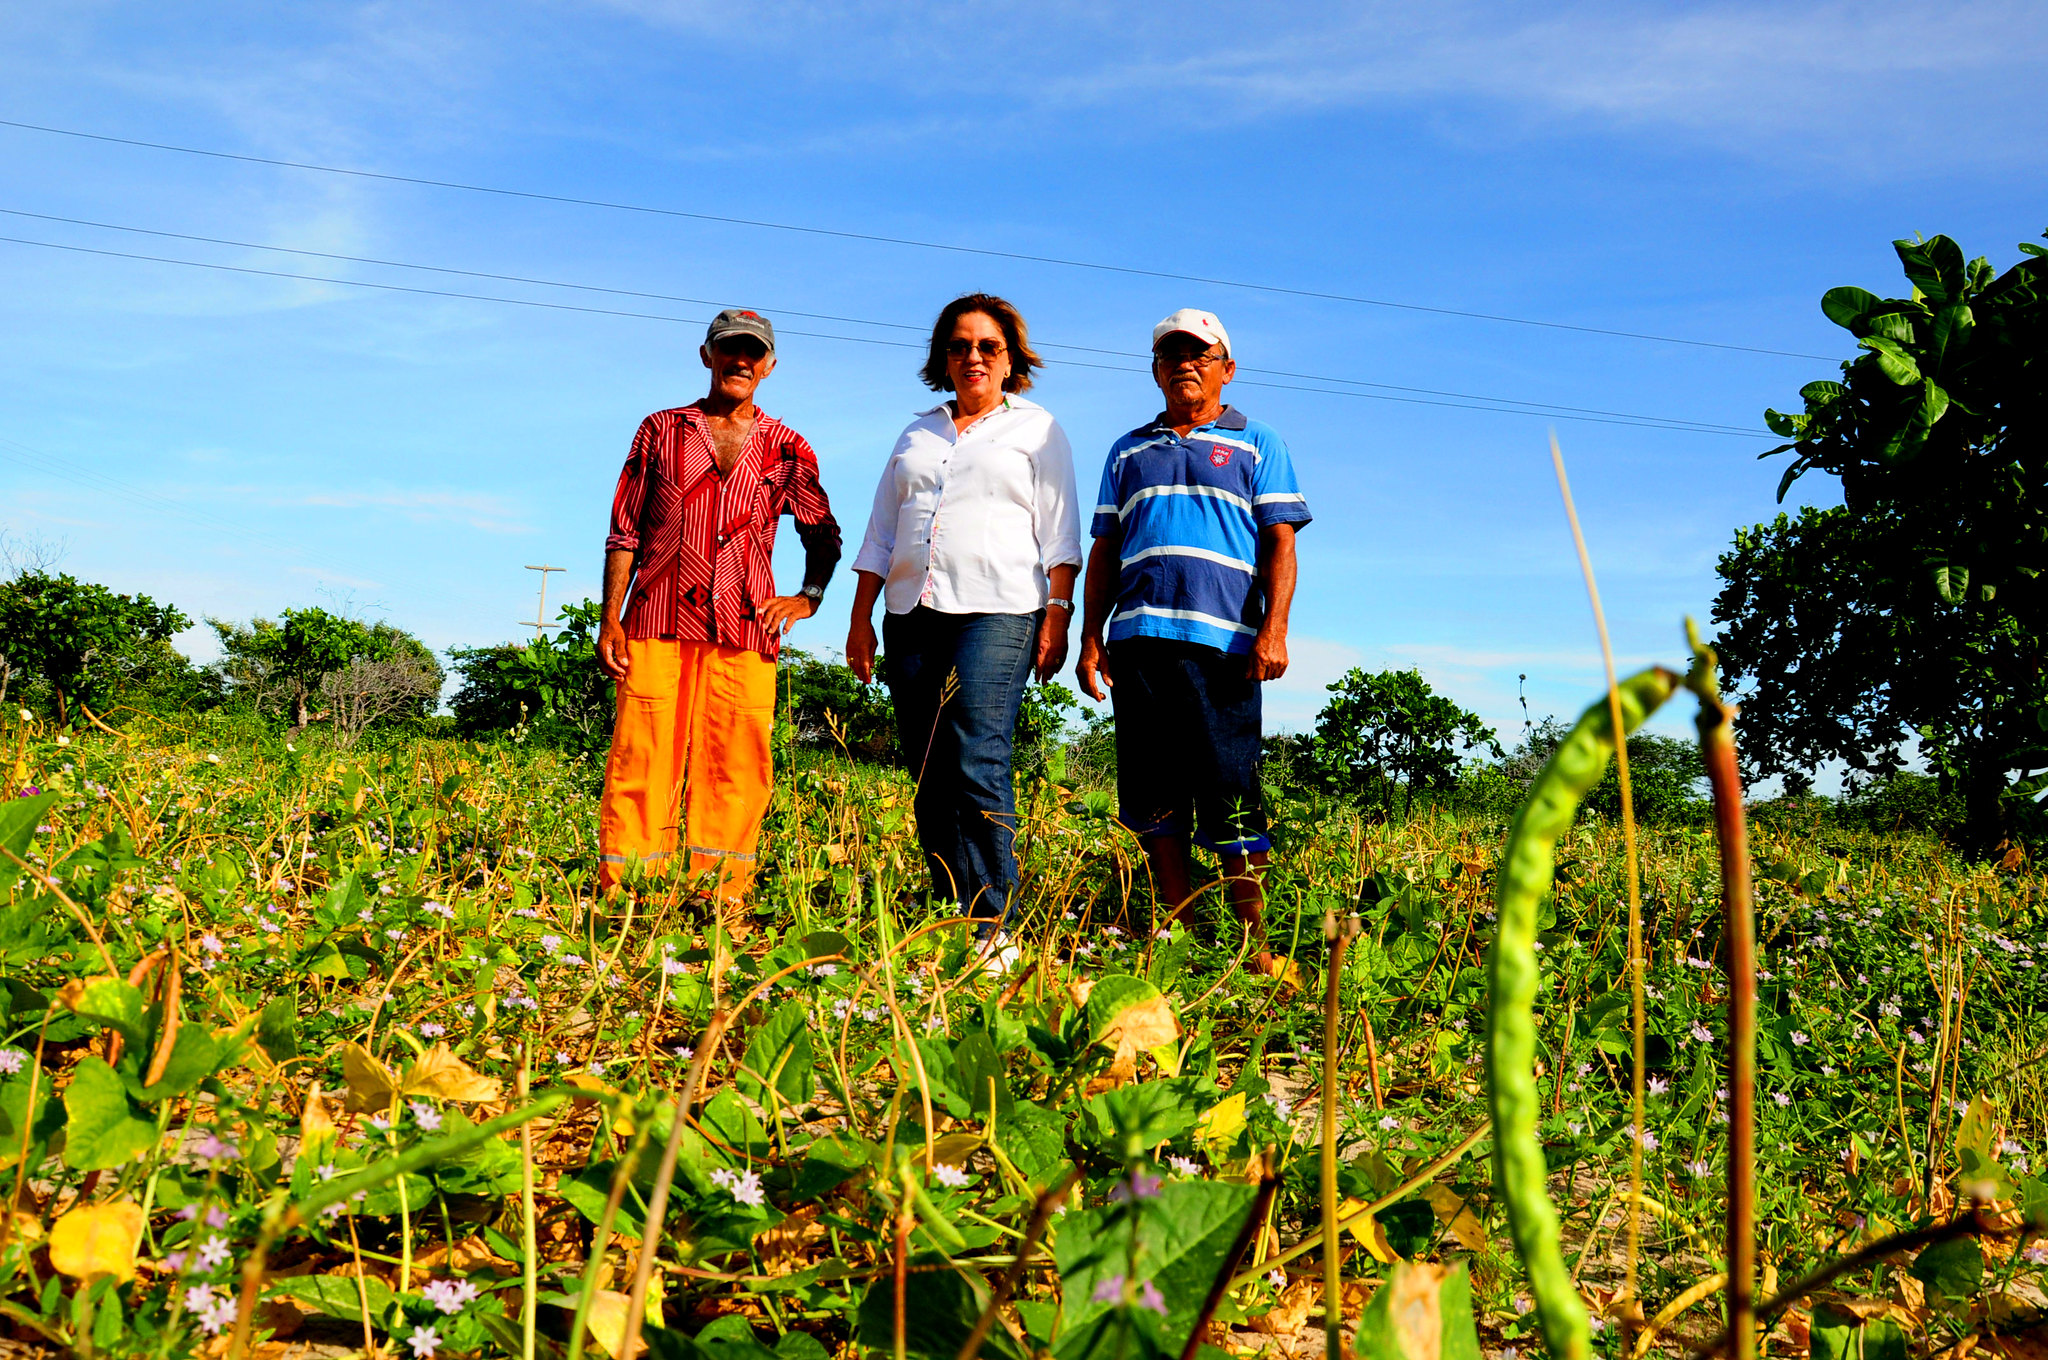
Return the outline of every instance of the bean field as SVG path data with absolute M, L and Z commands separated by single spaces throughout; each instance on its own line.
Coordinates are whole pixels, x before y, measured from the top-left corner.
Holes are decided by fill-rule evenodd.
M 1200 931 L 1165 922 L 1105 783 L 1054 748 L 1020 778 L 1022 885 L 1010 952 L 981 958 L 952 915 L 927 909 L 905 775 L 785 741 L 751 910 L 721 919 L 687 883 L 649 880 L 596 899 L 594 769 L 536 745 L 390 736 L 343 751 L 224 720 L 67 734 L 13 713 L 0 728 L 0 957 L 8 999 L 0 1078 L 0 1321 L 16 1349 L 114 1355 L 589 1356 L 645 1348 L 662 1357 L 1141 1357 L 1317 1353 L 1331 1323 L 1362 1353 L 1466 1360 L 1546 1350 L 1494 1167 L 1484 1042 L 1505 819 L 1424 808 L 1377 821 L 1332 798 L 1277 787 L 1266 939 L 1251 940 L 1217 901 Z M 1763 1320 L 1770 1355 L 2037 1354 L 2048 1267 L 2048 917 L 2031 864 L 1965 865 L 1928 838 L 1844 832 L 1785 807 L 1760 810 L 1749 830 L 1757 916 L 1756 1215 L 1760 1302 L 1845 1255 L 1852 1266 Z M 1644 1117 L 1636 1124 L 1626 865 L 1619 824 L 1586 815 L 1562 835 L 1555 886 L 1535 902 L 1534 1092 L 1541 1163 L 1570 1285 L 1586 1303 L 1596 1355 L 1686 1354 L 1720 1333 L 1729 1091 L 1721 869 L 1712 829 L 1640 830 Z M 1447 1320 L 1418 1351 L 1399 1311 L 1417 1297 Z M 1277 978 L 1244 966 L 1261 944 L 1285 961 Z

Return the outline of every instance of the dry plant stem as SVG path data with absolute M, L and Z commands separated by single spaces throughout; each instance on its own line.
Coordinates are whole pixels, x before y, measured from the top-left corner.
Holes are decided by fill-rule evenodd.
M 1050 1218 L 1080 1176 L 1078 1169 L 1072 1170 L 1055 1186 L 1038 1197 L 1025 1234 L 1014 1259 L 999 1281 L 975 1326 L 956 1354 L 955 1360 L 975 1360 L 998 1315 L 998 1310 L 1006 1303 L 1031 1260 Z
M 1753 1360 L 1756 1348 L 1754 1134 L 1755 976 L 1753 905 L 1745 812 L 1732 729 L 1732 712 L 1720 701 L 1712 672 L 1712 654 L 1700 647 L 1691 681 L 1700 698 L 1698 725 L 1702 753 L 1712 795 L 1724 895 L 1724 934 L 1729 986 L 1729 1132 L 1726 1223 L 1728 1291 L 1728 1334 L 1732 1337 L 1731 1360 Z
M 1642 1192 L 1646 1110 L 1645 1097 L 1646 1031 L 1643 948 L 1638 857 L 1622 703 L 1613 653 L 1590 557 L 1576 512 L 1560 448 L 1553 431 L 1550 440 L 1553 463 L 1592 608 L 1605 669 L 1611 722 L 1615 733 L 1615 758 L 1623 830 L 1629 915 L 1629 963 L 1632 998 L 1632 1130 L 1630 1157 L 1630 1191 L 1623 1299 L 1635 1300 L 1640 1249 L 1640 1217 L 1637 1204 Z
M 533 1146 L 531 1123 L 521 1124 L 521 1146 L 522 1154 L 521 1183 L 523 1300 L 521 1315 L 523 1360 L 534 1360 L 536 1351 L 537 1293 L 537 1239 L 535 1213 Z M 524 1048 L 521 1055 L 521 1066 L 517 1082 L 518 1095 L 523 1104 L 527 1099 L 530 1081 L 530 1048 Z
M 1658 1334 L 1688 1309 L 1726 1286 L 1727 1280 L 1725 1273 L 1717 1273 L 1697 1282 L 1665 1305 L 1636 1336 L 1634 1345 L 1630 1353 L 1633 1360 L 1643 1360 L 1653 1345 Z
M 1338 1233 L 1397 1202 L 1459 1160 L 1491 1131 L 1490 1121 L 1482 1120 L 1464 1139 L 1378 1199 L 1353 1211 L 1334 1223 L 1320 1227 L 1289 1248 L 1230 1279 L 1226 1289 L 1234 1290 L 1249 1283 L 1264 1271 L 1285 1265 L 1320 1245 L 1332 1226 Z
M 677 1101 L 670 1131 L 649 1200 L 646 1233 L 638 1254 L 619 1354 L 628 1357 L 636 1353 L 644 1321 L 646 1301 L 684 1132 L 694 1100 L 713 1057 L 734 1014 L 745 1009 L 759 995 L 786 976 L 819 963 L 844 960 L 844 955 L 836 953 L 806 958 L 773 973 L 750 989 L 731 1010 L 717 1010 L 701 1039 Z
M 1800 1301 L 1845 1274 L 1881 1262 L 1900 1254 L 1920 1250 L 1938 1243 L 1965 1236 L 1985 1236 L 2000 1238 L 2009 1235 L 1983 1217 L 1981 1208 L 1974 1207 L 1970 1213 L 1944 1223 L 1887 1236 L 1810 1273 L 1754 1311 L 1757 1324 L 1768 1325 Z M 1731 1334 L 1724 1332 L 1693 1351 L 1696 1355 L 1713 1356 L 1726 1352 Z
M 36 1095 L 44 1057 L 47 1025 L 56 1008 L 54 1004 L 46 1011 L 38 1031 L 37 1046 L 24 1105 L 22 1140 L 17 1155 L 17 1173 L 10 1197 L 8 1214 L 0 1224 L 0 1250 L 4 1250 L 10 1238 L 19 1209 L 21 1194 L 29 1173 L 29 1152 L 32 1141 Z
M 907 1273 L 909 1253 L 909 1237 L 915 1221 L 912 1205 L 911 1166 L 906 1162 L 898 1189 L 898 1207 L 894 1225 L 892 1299 L 892 1343 L 894 1360 L 905 1360 L 907 1327 Z
M 1330 945 L 1326 983 L 1321 1111 L 1320 1187 L 1322 1223 L 1335 1223 L 1338 1214 L 1337 1099 L 1339 1048 L 1338 1042 L 1340 987 L 1345 950 L 1361 927 L 1357 916 L 1339 917 L 1333 912 L 1325 914 L 1324 933 Z M 1341 1234 L 1326 1241 L 1323 1248 L 1325 1339 L 1328 1360 L 1341 1360 L 1343 1314 L 1341 1284 Z
M 570 1335 L 568 1360 L 581 1360 L 585 1347 L 587 1321 L 605 1254 L 623 1196 L 646 1143 L 645 1127 L 635 1129 L 633 1139 L 614 1174 L 602 1215 L 594 1233 Z

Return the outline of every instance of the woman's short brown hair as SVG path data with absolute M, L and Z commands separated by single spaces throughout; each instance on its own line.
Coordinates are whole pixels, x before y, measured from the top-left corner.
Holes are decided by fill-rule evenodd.
M 1002 386 L 1007 393 L 1023 393 L 1032 386 L 1032 373 L 1044 363 L 1029 346 L 1027 326 L 1019 311 L 1006 299 L 979 292 L 959 296 L 944 307 L 934 324 L 926 361 L 920 373 L 921 380 L 934 391 L 954 391 L 947 364 L 947 346 L 958 320 L 964 315 L 978 312 L 991 318 L 1003 332 L 1011 363 L 1011 373 Z

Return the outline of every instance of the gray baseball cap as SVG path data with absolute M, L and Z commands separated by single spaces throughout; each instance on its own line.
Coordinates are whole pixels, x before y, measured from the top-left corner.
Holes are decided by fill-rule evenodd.
M 755 311 L 744 309 L 727 309 L 717 315 L 707 329 L 705 344 L 710 347 L 726 336 L 743 335 L 757 339 L 763 343 L 771 354 L 775 351 L 775 341 L 772 323 L 765 317 Z

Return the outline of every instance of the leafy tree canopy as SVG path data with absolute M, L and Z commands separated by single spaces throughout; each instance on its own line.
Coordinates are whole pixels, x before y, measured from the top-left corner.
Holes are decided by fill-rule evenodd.
M 1454 786 L 1465 757 L 1481 749 L 1500 759 L 1503 754 L 1494 732 L 1474 714 L 1432 691 L 1418 670 L 1371 673 L 1355 668 L 1327 688 L 1332 696 L 1318 717 L 1312 743 L 1313 761 L 1319 773 L 1339 792 L 1391 813 L 1395 789 L 1400 789 L 1404 815 L 1417 790 L 1442 791 Z
M 149 596 L 116 594 L 105 586 L 42 570 L 28 570 L 0 583 L 0 654 L 7 668 L 44 681 L 54 698 L 60 723 L 72 722 L 72 702 L 100 708 L 123 674 L 123 662 L 138 662 L 190 622 L 173 606 L 156 604 Z
M 284 610 L 278 621 L 259 618 L 246 625 L 208 618 L 225 654 L 218 667 L 233 692 L 250 697 L 260 710 L 279 710 L 288 713 L 295 729 L 325 715 L 315 711 L 322 680 L 360 658 L 370 661 L 410 660 L 431 674 L 435 696 L 445 673 L 431 650 L 408 633 L 387 622 L 370 624 L 316 607 Z M 432 711 L 437 698 L 428 695 L 415 703 L 418 717 Z
M 2048 400 L 2048 250 L 2024 243 L 2028 258 L 2001 274 L 1942 236 L 1894 243 L 1911 288 L 1906 298 L 1881 298 L 1858 287 L 1834 288 L 1821 300 L 1824 312 L 1853 336 L 1860 355 L 1843 363 L 1841 380 L 1806 384 L 1803 413 L 1766 412 L 1771 428 L 1793 441 L 1769 452 L 1794 452 L 1778 495 L 1811 470 L 1839 477 L 1844 503 L 1741 530 L 1717 569 L 1725 582 L 1713 609 L 1724 672 L 1740 689 L 1746 754 L 1758 774 L 1809 771 L 1829 759 L 1880 777 L 1901 768 L 1914 738 L 1945 786 L 1959 787 L 1968 811 L 1966 841 L 1989 851 L 2009 836 L 2015 795 L 2033 791 L 2048 760 L 2048 673 L 2042 652 L 2048 605 L 2040 577 L 2048 567 Z

